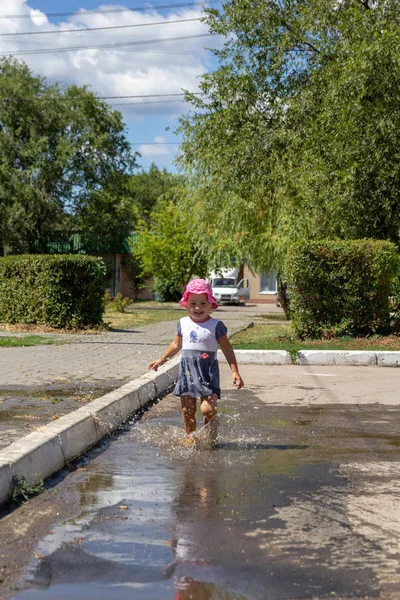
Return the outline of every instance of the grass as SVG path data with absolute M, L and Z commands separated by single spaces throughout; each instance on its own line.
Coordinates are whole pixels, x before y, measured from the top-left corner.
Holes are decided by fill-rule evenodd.
M 104 322 L 107 323 L 111 330 L 116 329 L 127 330 L 142 326 L 170 320 L 176 321 L 187 313 L 185 310 L 174 309 L 170 308 L 162 309 L 131 308 L 123 313 L 108 311 L 107 310 L 103 318 Z
M 270 325 L 258 324 L 232 337 L 231 342 L 234 349 L 287 350 L 293 357 L 299 350 L 312 349 L 337 350 L 370 350 L 374 351 L 383 350 L 400 350 L 400 337 L 394 335 L 384 336 L 374 336 L 361 338 L 345 337 L 326 340 L 300 340 L 296 338 L 289 323 L 287 324 L 274 324 Z
M 257 318 L 264 319 L 270 321 L 276 321 L 285 322 L 286 320 L 284 313 L 265 313 L 267 314 L 263 314 L 257 315 Z
M 41 493 L 44 489 L 44 483 L 43 479 L 38 480 L 35 484 L 28 484 L 24 476 L 15 475 L 13 478 L 13 483 L 12 500 L 14 504 L 20 505 L 27 501 L 31 498 Z
M 47 326 L 25 325 L 20 324 L 14 325 L 0 324 L 0 329 L 9 332 L 16 332 L 20 333 L 25 332 L 44 332 L 70 334 L 86 334 L 84 335 L 103 333 L 109 330 L 130 330 L 142 326 L 170 320 L 176 321 L 187 313 L 185 309 L 176 309 L 176 302 L 174 306 L 165 306 L 165 304 L 157 303 L 151 301 L 141 303 L 140 307 L 136 307 L 136 303 L 127 307 L 123 313 L 114 311 L 107 309 L 103 316 L 103 322 L 107 325 L 99 328 L 75 329 L 68 330 L 64 329 L 55 329 Z M 23 337 L 6 336 L 0 338 L 0 346 L 22 346 L 61 343 L 67 343 L 48 338 L 42 337 L 38 335 L 27 335 Z
M 28 335 L 19 337 L 17 336 L 0 336 L 0 347 L 22 347 L 26 346 L 47 345 L 58 343 L 54 339 L 37 335 Z

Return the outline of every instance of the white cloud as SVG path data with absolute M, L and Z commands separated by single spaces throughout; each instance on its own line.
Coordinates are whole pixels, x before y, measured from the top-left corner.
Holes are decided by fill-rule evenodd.
M 139 145 L 138 150 L 142 157 L 150 160 L 154 160 L 162 156 L 167 156 L 172 157 L 173 153 L 168 145 L 166 145 L 166 139 L 161 136 L 156 136 L 153 140 L 154 145 Z
M 204 53 L 204 46 L 217 46 L 217 38 L 197 38 L 193 39 L 139 46 L 102 49 L 91 49 L 69 52 L 20 56 L 34 72 L 54 80 L 88 86 L 100 96 L 118 96 L 180 93 L 184 89 L 198 91 L 199 76 L 208 70 L 211 63 L 211 53 Z M 197 18 L 201 16 L 199 8 L 175 10 L 167 14 L 155 11 L 100 14 L 80 14 L 79 11 L 63 22 L 56 24 L 49 22 L 44 13 L 31 7 L 25 0 L 7 0 L 7 14 L 28 14 L 30 19 L 0 19 L 0 34 L 25 31 L 54 31 L 54 34 L 10 37 L 0 37 L 0 54 L 11 51 L 121 43 L 145 40 L 160 40 L 166 38 L 195 35 L 207 33 L 207 27 L 199 21 L 165 24 L 172 20 Z M 148 115 L 164 115 L 168 117 L 181 114 L 186 108 L 182 102 L 159 102 L 163 100 L 176 100 L 172 98 L 155 98 L 114 100 L 126 119 L 141 121 Z M 159 22 L 164 24 L 145 27 L 62 34 L 59 30 L 86 27 L 104 27 Z M 102 5 L 97 8 L 103 10 L 111 7 Z M 153 150 L 153 155 L 161 155 Z M 152 104 L 144 105 L 145 100 Z M 113 9 L 120 7 L 112 5 Z

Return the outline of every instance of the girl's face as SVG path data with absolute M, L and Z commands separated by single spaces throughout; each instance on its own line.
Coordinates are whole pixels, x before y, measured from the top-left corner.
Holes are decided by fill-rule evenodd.
M 207 298 L 207 294 L 196 294 L 190 293 L 187 302 L 187 306 L 189 313 L 190 317 L 195 321 L 200 322 L 207 320 L 209 316 L 212 309 L 211 304 Z

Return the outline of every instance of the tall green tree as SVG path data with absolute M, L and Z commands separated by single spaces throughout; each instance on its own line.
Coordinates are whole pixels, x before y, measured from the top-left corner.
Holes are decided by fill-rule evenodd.
M 201 80 L 201 96 L 186 94 L 194 110 L 181 120 L 180 130 L 184 136 L 181 164 L 185 167 L 192 193 L 182 200 L 203 251 L 226 261 L 235 257 L 244 259 L 257 270 L 281 269 L 288 247 L 293 241 L 324 236 L 359 237 L 367 235 L 399 242 L 400 208 L 400 127 L 400 19 L 398 0 L 258 0 L 226 0 L 221 10 L 209 9 L 205 19 L 212 32 L 222 34 L 227 39 L 223 49 L 215 52 L 220 66 Z
M 166 194 L 180 179 L 178 175 L 174 175 L 170 173 L 165 169 L 160 170 L 154 162 L 153 162 L 148 170 L 142 169 L 130 177 L 127 184 L 126 193 L 131 199 L 136 213 L 139 218 L 148 222 L 151 213 L 160 198 Z
M 176 184 L 164 197 L 160 198 L 150 216 L 150 222 L 142 221 L 142 226 L 139 231 L 137 240 L 132 249 L 133 255 L 138 261 L 143 271 L 152 275 L 154 279 L 153 289 L 160 298 L 166 301 L 180 300 L 185 284 L 194 276 L 203 277 L 207 276 L 208 264 L 206 259 L 199 251 L 197 240 L 193 238 L 188 228 L 186 215 L 180 209 L 177 202 L 180 197 L 186 193 L 185 187 Z
M 110 194 L 111 183 L 127 174 L 132 173 L 135 166 L 135 157 L 126 138 L 124 125 L 120 113 L 112 110 L 85 87 L 67 86 L 51 83 L 33 74 L 26 65 L 11 58 L 0 61 L 0 253 L 7 245 L 15 252 L 29 251 L 46 231 L 75 223 L 88 212 L 95 217 L 94 205 L 98 205 L 102 193 Z M 116 220 L 113 225 L 118 228 Z

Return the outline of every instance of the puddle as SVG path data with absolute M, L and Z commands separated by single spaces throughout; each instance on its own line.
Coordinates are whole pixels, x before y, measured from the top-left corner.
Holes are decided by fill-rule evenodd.
M 30 398 L 39 398 L 44 400 L 53 398 L 55 396 L 61 397 L 82 396 L 89 393 L 97 397 L 103 395 L 109 391 L 112 391 L 113 387 L 107 389 L 88 386 L 86 387 L 75 387 L 43 389 L 44 388 L 22 389 L 0 389 L 0 398 L 11 398 L 15 397 Z
M 314 409 L 264 405 L 249 392 L 241 394 L 241 401 L 221 400 L 217 443 L 212 445 L 208 430 L 199 428 L 197 448 L 181 447 L 183 433 L 177 401 L 169 397 L 150 410 L 140 422 L 131 424 L 110 444 L 91 453 L 85 480 L 75 484 L 72 473 L 70 487 L 79 494 L 82 516 L 57 527 L 37 544 L 37 556 L 26 578 L 27 589 L 15 596 L 15 600 L 62 600 L 73 597 L 82 599 L 147 600 L 296 600 L 302 598 L 351 597 L 379 597 L 383 584 L 400 580 L 397 556 L 400 551 L 400 536 L 393 539 L 388 514 L 398 515 L 400 508 L 400 475 L 399 452 L 393 448 L 394 434 L 398 430 L 400 413 L 389 406 L 385 421 L 385 407 L 339 405 L 319 406 Z M 377 480 L 374 489 L 391 496 L 392 506 L 369 494 L 371 472 Z M 370 436 L 357 434 L 361 421 L 368 424 Z M 386 438 L 375 422 L 378 414 L 385 424 Z M 387 530 L 376 526 L 386 516 Z M 390 470 L 381 467 L 390 463 Z M 378 477 L 385 477 L 383 486 Z
M 82 386 L 67 389 L 66 387 L 47 389 L 34 389 L 0 390 L 0 449 L 4 448 L 40 427 L 72 411 L 109 392 L 110 388 Z

